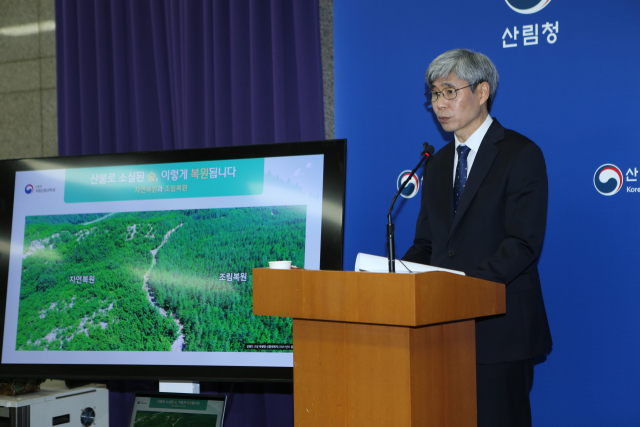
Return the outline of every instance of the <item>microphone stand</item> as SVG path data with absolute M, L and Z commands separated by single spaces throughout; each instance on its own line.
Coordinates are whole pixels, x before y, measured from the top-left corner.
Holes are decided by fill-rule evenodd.
M 434 148 L 426 142 L 423 145 L 423 149 L 421 153 L 421 158 L 418 164 L 411 172 L 407 179 L 402 184 L 393 199 L 388 213 L 387 236 L 387 245 L 388 257 L 389 273 L 395 273 L 394 232 L 395 227 L 392 220 L 392 211 L 397 198 L 415 174 L 416 170 L 434 153 Z

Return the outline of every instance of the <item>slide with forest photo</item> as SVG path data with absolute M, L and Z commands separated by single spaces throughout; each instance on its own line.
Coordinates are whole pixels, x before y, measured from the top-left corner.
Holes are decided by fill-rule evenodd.
M 252 315 L 252 268 L 266 266 L 269 260 L 291 259 L 296 266 L 304 268 L 307 207 L 302 205 L 204 209 L 26 216 L 15 351 L 135 351 L 190 352 L 252 352 L 246 344 L 292 344 L 292 320 L 284 318 Z
M 135 427 L 174 427 L 176 424 L 181 427 L 192 427 L 213 426 L 217 425 L 218 414 L 205 414 L 183 413 L 160 412 L 156 411 L 137 411 L 135 421 Z

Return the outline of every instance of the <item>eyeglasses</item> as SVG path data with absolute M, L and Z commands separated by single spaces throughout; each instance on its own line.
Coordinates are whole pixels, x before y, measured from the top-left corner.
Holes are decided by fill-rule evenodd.
M 445 99 L 450 100 L 455 99 L 457 95 L 457 91 L 461 90 L 465 88 L 477 85 L 482 82 L 480 82 L 473 84 L 457 89 L 453 88 L 447 88 L 440 92 L 436 91 L 429 91 L 424 94 L 427 100 L 431 102 L 436 102 L 441 94 Z

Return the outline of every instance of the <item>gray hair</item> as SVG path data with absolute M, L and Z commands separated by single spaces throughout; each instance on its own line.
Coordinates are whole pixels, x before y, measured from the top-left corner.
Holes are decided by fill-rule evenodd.
M 446 52 L 440 55 L 430 64 L 426 73 L 426 82 L 430 88 L 434 81 L 439 78 L 446 78 L 452 73 L 460 79 L 467 81 L 471 85 L 471 89 L 474 93 L 477 85 L 482 82 L 488 82 L 490 89 L 490 94 L 487 104 L 489 112 L 497 89 L 499 77 L 497 70 L 491 60 L 483 54 L 466 49 L 455 49 Z

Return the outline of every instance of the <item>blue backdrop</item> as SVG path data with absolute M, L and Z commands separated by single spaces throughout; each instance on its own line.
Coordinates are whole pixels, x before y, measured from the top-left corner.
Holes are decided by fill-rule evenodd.
M 640 328 L 638 256 L 639 230 L 636 224 L 640 205 L 638 170 L 640 166 L 640 133 L 637 124 L 640 113 L 640 86 L 635 80 L 640 61 L 636 44 L 640 39 L 640 2 L 627 0 L 569 2 L 565 0 L 509 0 L 517 9 L 531 8 L 527 14 L 514 11 L 505 0 L 450 0 L 445 4 L 427 0 L 384 1 L 380 0 L 334 0 L 335 108 L 336 138 L 348 138 L 348 167 L 345 241 L 345 269 L 352 268 L 357 251 L 385 255 L 385 216 L 400 172 L 414 167 L 423 140 L 439 149 L 454 136 L 443 133 L 423 95 L 425 88 L 424 74 L 431 60 L 446 50 L 462 47 L 482 52 L 494 61 L 501 76 L 492 113 L 505 127 L 515 129 L 538 143 L 545 155 L 549 174 L 550 194 L 547 233 L 540 265 L 544 295 L 555 345 L 546 362 L 537 366 L 532 394 L 533 418 L 535 425 L 632 426 L 640 425 L 637 385 L 640 381 Z M 419 206 L 419 196 L 399 202 L 395 210 L 397 254 L 403 255 L 411 243 Z M 618 185 L 608 197 L 597 192 L 593 177 L 603 164 L 615 165 L 601 176 Z

